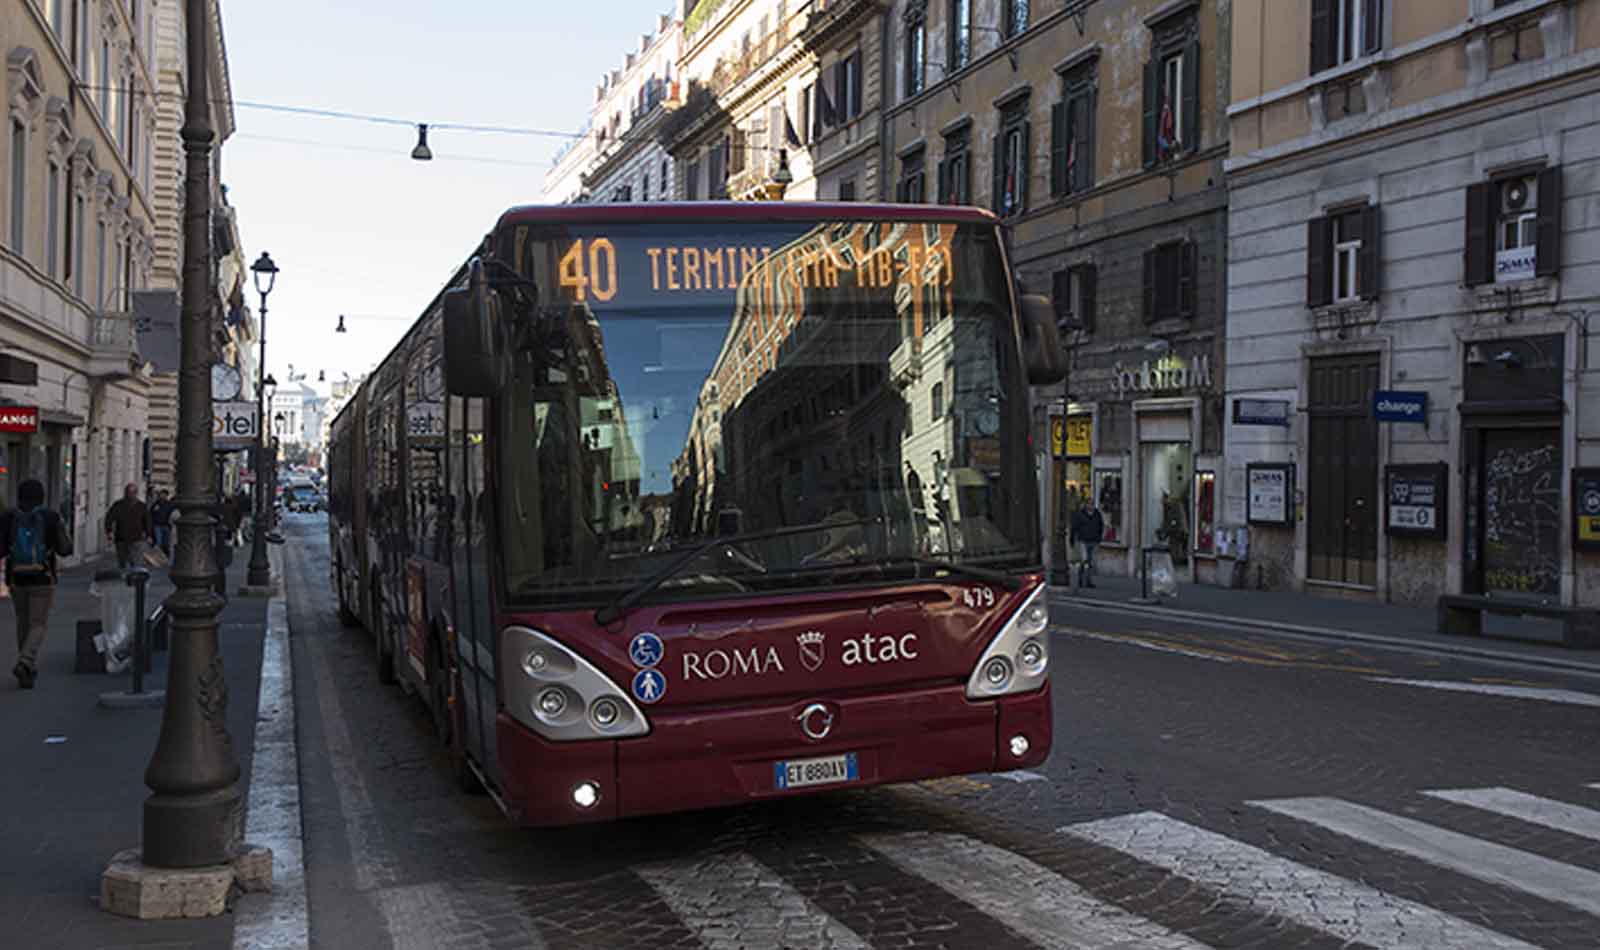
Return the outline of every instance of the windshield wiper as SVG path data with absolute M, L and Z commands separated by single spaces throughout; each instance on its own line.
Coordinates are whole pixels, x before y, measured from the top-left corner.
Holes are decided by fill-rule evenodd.
M 1009 573 L 991 568 L 934 557 L 913 555 L 892 555 L 880 558 L 858 558 L 848 562 L 852 566 L 911 564 L 935 568 L 1001 586 L 1008 590 L 1018 590 L 1022 584 L 1021 578 Z
M 615 600 L 597 609 L 593 618 L 598 625 L 608 626 L 652 592 L 706 553 L 718 547 L 728 547 L 729 558 L 766 574 L 766 569 L 753 559 L 730 546 L 752 540 L 762 540 L 807 533 L 814 533 L 869 523 L 874 519 L 861 519 L 853 521 L 826 523 L 717 537 L 696 545 L 675 558 L 659 571 L 628 590 Z

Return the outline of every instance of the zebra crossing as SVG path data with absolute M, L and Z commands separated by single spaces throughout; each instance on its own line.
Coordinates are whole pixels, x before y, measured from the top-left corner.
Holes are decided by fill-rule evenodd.
M 1285 854 L 1152 810 L 1063 826 L 1047 844 L 1059 847 L 1085 846 L 1129 860 L 1128 866 L 1181 882 L 1180 892 L 1200 891 L 1206 899 L 1186 910 L 1155 909 L 1104 896 L 1107 875 L 1057 869 L 997 845 L 955 832 L 903 831 L 860 833 L 840 844 L 859 853 L 999 925 L 1019 946 L 1061 950 L 1202 950 L 1221 938 L 1205 928 L 1207 915 L 1245 911 L 1270 926 L 1285 926 L 1378 950 L 1527 950 L 1561 927 L 1527 927 L 1531 915 L 1521 910 L 1496 928 L 1492 911 L 1453 913 L 1311 865 L 1303 851 L 1288 844 L 1295 824 L 1479 882 L 1512 896 L 1524 895 L 1578 912 L 1569 923 L 1571 932 L 1593 934 L 1600 925 L 1600 851 L 1586 868 L 1362 803 L 1327 796 L 1250 800 L 1244 808 L 1266 820 L 1288 820 L 1290 827 L 1273 825 L 1272 847 Z M 635 867 L 634 872 L 707 950 L 749 947 L 863 949 L 875 946 L 872 915 L 848 903 L 859 890 L 849 882 L 851 867 L 840 867 L 836 889 L 824 892 L 788 881 L 783 859 L 732 852 Z M 1600 809 L 1497 785 L 1493 787 L 1420 790 L 1418 800 L 1444 802 L 1492 819 L 1503 834 L 1507 821 L 1600 842 Z M 962 946 L 947 923 L 926 945 Z M 897 946 L 924 946 L 916 934 L 901 929 L 890 940 Z M 1573 799 L 1591 800 L 1598 783 L 1573 789 Z

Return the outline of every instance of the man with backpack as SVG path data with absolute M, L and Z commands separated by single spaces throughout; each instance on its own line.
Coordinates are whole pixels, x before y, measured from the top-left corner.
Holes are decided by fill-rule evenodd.
M 160 490 L 154 503 L 149 510 L 154 529 L 155 546 L 170 559 L 172 553 L 171 542 L 172 531 L 171 518 L 177 508 L 165 490 Z
M 21 688 L 33 689 L 37 674 L 37 658 L 46 636 L 48 617 L 53 601 L 57 557 L 72 554 L 72 543 L 60 514 L 45 507 L 46 490 L 40 481 L 30 478 L 19 486 L 17 508 L 0 515 L 0 558 L 4 558 L 6 578 L 15 610 L 18 658 L 12 672 Z

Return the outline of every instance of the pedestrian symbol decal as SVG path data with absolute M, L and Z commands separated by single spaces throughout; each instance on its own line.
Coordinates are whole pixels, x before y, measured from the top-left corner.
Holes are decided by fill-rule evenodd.
M 634 696 L 643 703 L 652 704 L 659 700 L 666 690 L 666 684 L 665 677 L 660 671 L 653 668 L 648 668 L 638 672 L 632 680 L 632 691 Z
M 630 657 L 636 666 L 647 668 L 656 666 L 662 659 L 664 652 L 664 647 L 662 641 L 655 633 L 645 632 L 637 635 L 630 643 L 629 650 Z

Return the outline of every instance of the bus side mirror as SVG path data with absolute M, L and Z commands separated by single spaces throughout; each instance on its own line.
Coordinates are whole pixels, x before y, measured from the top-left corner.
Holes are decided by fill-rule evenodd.
M 467 286 L 446 291 L 443 298 L 443 332 L 446 384 L 450 394 L 468 397 L 489 397 L 495 395 L 502 382 L 503 348 L 498 343 L 502 335 L 497 295 L 488 288 L 481 260 L 474 258 L 470 264 Z
M 1029 384 L 1035 386 L 1056 384 L 1066 380 L 1067 368 L 1053 305 L 1048 297 L 1040 294 L 1022 293 L 1019 298 L 1024 336 L 1023 342 L 1025 363 Z

